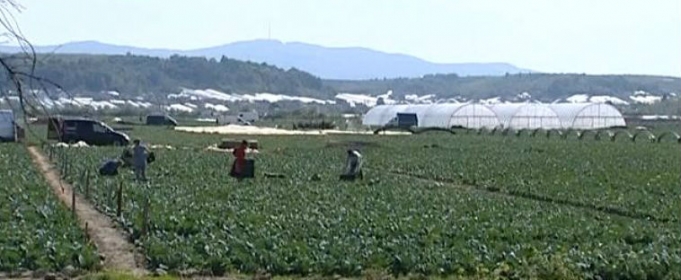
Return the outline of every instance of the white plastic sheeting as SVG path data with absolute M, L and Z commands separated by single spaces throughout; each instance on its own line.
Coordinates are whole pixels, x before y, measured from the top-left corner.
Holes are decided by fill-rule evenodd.
M 546 129 L 558 129 L 562 127 L 560 119 L 556 112 L 548 106 L 544 104 L 528 103 L 514 103 L 512 104 L 497 104 L 489 106 L 499 119 L 499 120 L 504 128 L 519 129 L 535 129 L 539 128 Z
M 381 126 L 385 125 L 392 119 L 396 117 L 398 112 L 400 112 L 410 106 L 408 105 L 379 105 L 374 107 L 366 113 L 363 117 L 363 125 L 372 126 Z
M 563 103 L 559 104 L 551 104 L 550 108 L 556 112 L 561 121 L 561 126 L 566 129 L 568 128 L 585 130 L 586 129 L 596 129 L 623 126 L 626 126 L 625 120 L 620 112 L 614 107 L 608 104 L 596 103 Z
M 397 116 L 397 113 L 416 113 L 419 127 L 431 127 L 450 128 L 454 126 L 461 126 L 469 128 L 475 128 L 486 127 L 490 128 L 498 126 L 499 122 L 494 113 L 491 109 L 484 105 L 478 104 L 469 104 L 458 103 L 454 104 L 439 104 L 417 105 L 385 105 L 377 106 L 368 111 L 363 118 L 363 124 L 370 126 L 380 126 L 385 125 L 391 120 Z
M 451 118 L 448 128 L 455 126 L 460 126 L 466 128 L 492 128 L 500 126 L 501 124 L 494 112 L 487 106 L 480 104 L 466 104 L 454 112 Z
M 596 129 L 620 126 L 626 126 L 624 118 L 616 108 L 608 104 L 592 103 L 571 103 L 549 104 L 525 103 L 486 105 L 480 104 L 458 104 L 397 105 L 382 105 L 374 107 L 366 113 L 363 119 L 363 124 L 370 126 L 383 126 L 396 117 L 398 113 L 417 113 L 419 127 L 429 127 L 450 128 L 454 126 L 477 129 L 483 127 L 487 128 L 500 127 L 516 129 L 534 129 L 538 128 L 547 129 Z
M 455 112 L 466 104 L 458 103 L 452 103 L 450 104 L 438 104 L 428 105 L 422 109 L 426 112 L 423 112 L 423 117 L 419 118 L 418 123 L 418 127 L 429 127 L 450 128 L 451 119 Z

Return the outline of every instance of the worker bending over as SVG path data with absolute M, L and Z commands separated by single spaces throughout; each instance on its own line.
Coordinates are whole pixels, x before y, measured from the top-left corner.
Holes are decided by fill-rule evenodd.
M 114 176 L 118 175 L 118 168 L 122 165 L 122 161 L 119 159 L 110 159 L 105 161 L 103 165 L 99 168 L 99 174 L 103 176 Z
M 346 180 L 354 180 L 357 178 L 363 179 L 362 166 L 362 156 L 358 151 L 350 148 L 347 152 L 347 158 L 345 171 L 343 175 L 341 175 L 341 179 Z

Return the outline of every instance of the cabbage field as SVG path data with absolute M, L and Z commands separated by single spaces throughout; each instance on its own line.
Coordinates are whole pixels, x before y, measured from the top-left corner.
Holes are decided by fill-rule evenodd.
M 92 245 L 87 242 L 84 232 L 80 230 L 76 220 L 66 206 L 59 201 L 38 171 L 34 167 L 28 152 L 25 147 L 14 144 L 1 144 L 0 150 L 0 272 L 12 275 L 26 271 L 61 271 L 69 266 L 73 269 L 95 269 L 99 263 L 99 257 Z
M 575 275 L 580 278 L 623 279 L 681 279 L 680 178 L 681 155 L 674 143 L 591 142 L 434 134 L 410 136 L 259 136 L 261 151 L 255 155 L 257 179 L 238 182 L 227 175 L 231 159 L 229 153 L 206 151 L 206 146 L 219 140 L 218 136 L 158 130 L 139 135 L 153 144 L 172 145 L 174 149 L 155 149 L 157 160 L 148 169 L 149 184 L 135 183 L 129 169 L 117 178 L 92 176 L 86 189 L 82 175 L 85 170 L 93 173 L 104 158 L 120 155 L 119 148 L 67 148 L 68 178 L 82 194 L 86 192 L 100 211 L 116 216 L 116 188 L 123 185 L 122 216 L 117 218 L 146 256 L 148 269 L 162 268 L 174 272 L 193 270 L 205 274 L 219 275 L 235 271 L 249 273 L 262 270 L 281 275 L 334 275 L 357 276 L 366 271 L 380 270 L 394 274 L 453 275 L 496 275 L 521 278 Z M 343 167 L 345 150 L 349 146 L 359 147 L 366 158 L 365 180 L 357 183 L 338 182 L 338 176 Z M 264 172 L 285 174 L 286 178 L 266 178 Z

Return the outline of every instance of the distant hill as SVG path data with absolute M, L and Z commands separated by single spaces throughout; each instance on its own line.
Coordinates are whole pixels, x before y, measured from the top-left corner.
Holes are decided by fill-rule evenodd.
M 220 59 L 223 55 L 234 59 L 274 65 L 285 69 L 294 68 L 308 72 L 324 79 L 358 80 L 407 77 L 406 78 L 420 77 L 429 74 L 455 74 L 459 76 L 498 76 L 508 74 L 532 72 L 507 63 L 432 63 L 416 57 L 402 54 L 392 54 L 364 48 L 351 47 L 347 48 L 332 48 L 298 42 L 284 43 L 274 40 L 253 40 L 233 43 L 214 47 L 190 50 L 150 49 L 101 43 L 94 41 L 72 42 L 57 46 L 36 46 L 36 51 L 42 53 L 124 55 L 129 54 L 163 57 L 167 58 L 174 54 L 213 58 Z M 17 47 L 0 46 L 0 52 L 10 53 L 19 51 Z

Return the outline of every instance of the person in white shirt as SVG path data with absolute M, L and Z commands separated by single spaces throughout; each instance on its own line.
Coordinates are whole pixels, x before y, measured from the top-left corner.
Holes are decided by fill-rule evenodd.
M 140 139 L 134 139 L 134 145 L 132 149 L 133 159 L 133 166 L 135 173 L 136 179 L 140 181 L 147 181 L 146 175 L 147 159 L 150 151 L 146 146 L 142 145 Z

